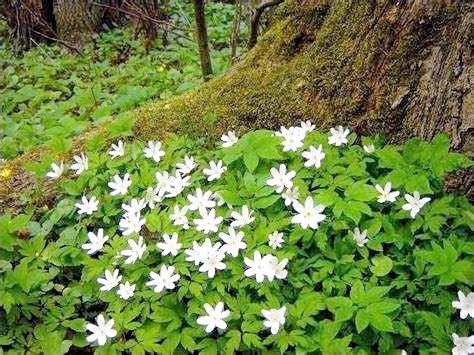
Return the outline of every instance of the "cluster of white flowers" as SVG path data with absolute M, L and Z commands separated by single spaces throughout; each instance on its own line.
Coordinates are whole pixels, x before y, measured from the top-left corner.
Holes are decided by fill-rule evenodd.
M 221 270 L 226 269 L 226 257 L 236 258 L 247 246 L 244 232 L 240 229 L 255 222 L 254 212 L 245 204 L 238 210 L 230 209 L 231 220 L 225 231 L 219 231 L 225 218 L 218 215 L 217 208 L 225 203 L 217 193 L 197 187 L 194 192 L 187 195 L 188 204 L 183 206 L 175 205 L 169 216 L 174 225 L 186 230 L 193 227 L 204 235 L 218 234 L 220 241 L 213 243 L 208 236 L 201 244 L 194 240 L 191 247 L 184 250 L 185 260 L 195 264 L 199 271 L 212 278 Z M 123 214 L 119 222 L 119 228 L 123 236 L 138 235 L 137 239 L 127 239 L 128 247 L 120 252 L 125 264 L 132 264 L 141 259 L 148 248 L 140 232 L 146 221 L 140 214 L 145 207 L 153 209 L 165 199 L 177 197 L 191 184 L 189 175 L 197 166 L 193 157 L 186 156 L 183 161 L 178 163 L 174 173 L 156 172 L 156 185 L 147 187 L 144 198 L 132 198 L 128 204 L 122 203 Z M 312 196 L 307 196 L 304 201 L 300 200 L 299 192 L 293 181 L 297 173 L 283 164 L 270 169 L 267 185 L 273 187 L 282 198 L 286 206 L 291 206 L 294 211 L 291 222 L 299 225 L 303 229 L 317 229 L 326 218 L 324 205 L 315 203 Z M 287 266 L 289 261 L 286 257 L 280 260 L 272 254 L 262 255 L 259 250 L 253 250 L 253 258 L 244 257 L 245 270 L 244 275 L 261 283 L 267 280 L 284 279 L 288 276 Z M 315 128 L 308 120 L 297 127 L 281 128 L 275 135 L 282 137 L 282 151 L 294 153 L 304 147 L 306 135 Z M 122 281 L 119 269 L 104 271 L 104 276 L 97 279 L 101 291 L 108 292 L 118 287 L 117 295 L 125 300 L 133 297 L 137 285 Z M 158 293 L 175 289 L 181 277 L 172 265 L 161 265 L 159 272 L 150 271 L 150 280 L 145 284 Z M 206 303 L 203 307 L 207 315 L 198 318 L 197 323 L 204 326 L 207 333 L 216 329 L 227 329 L 226 319 L 230 314 L 223 302 L 219 302 L 213 307 Z M 93 333 L 87 337 L 88 341 L 104 345 L 107 339 L 116 336 L 113 319 L 106 322 L 103 316 L 99 315 L 96 324 L 88 324 L 86 329 Z M 263 325 L 276 335 L 285 322 L 286 306 L 276 309 L 262 309 Z M 165 234 L 156 245 L 162 255 L 176 257 L 182 248 L 178 233 Z M 321 168 L 326 155 L 320 143 L 318 147 L 310 146 L 299 154 L 305 159 L 305 168 Z M 128 172 L 122 175 L 114 175 L 108 185 L 111 189 L 110 196 L 126 196 L 133 182 Z M 88 242 L 81 247 L 91 255 L 100 251 L 109 239 L 102 228 L 95 233 L 88 232 Z M 406 202 L 402 207 L 414 219 L 430 198 L 421 198 L 419 192 L 404 195 Z M 220 179 L 227 169 L 222 160 L 212 161 L 201 171 L 209 183 Z M 461 309 L 461 318 L 474 315 L 474 294 L 470 293 L 467 297 L 459 291 L 459 301 L 453 302 L 453 307 Z M 375 189 L 379 192 L 378 203 L 394 203 L 401 192 L 392 190 L 391 182 L 387 182 L 384 186 L 376 185 Z M 83 196 L 76 205 L 79 214 L 91 215 L 98 210 L 99 201 L 94 197 Z M 328 144 L 339 147 L 348 143 L 349 130 L 339 126 L 331 129 Z M 159 164 L 165 153 L 160 142 L 150 141 L 144 151 L 144 156 Z M 473 349 L 472 337 L 462 338 L 453 333 L 453 340 L 456 346 L 452 351 L 462 355 Z M 73 158 L 75 162 L 70 168 L 78 174 L 88 169 L 88 158 L 82 154 Z M 278 231 L 268 234 L 268 245 L 274 249 L 281 248 L 284 242 L 284 234 Z M 367 231 L 356 228 L 352 233 L 356 246 L 363 247 L 369 240 Z M 234 131 L 230 131 L 222 136 L 223 148 L 231 147 L 239 141 Z M 125 144 L 120 141 L 112 146 L 109 154 L 113 159 L 125 155 Z M 57 178 L 63 173 L 64 164 L 52 164 L 52 171 L 46 175 L 50 178 Z M 376 150 L 372 144 L 363 148 L 368 155 Z

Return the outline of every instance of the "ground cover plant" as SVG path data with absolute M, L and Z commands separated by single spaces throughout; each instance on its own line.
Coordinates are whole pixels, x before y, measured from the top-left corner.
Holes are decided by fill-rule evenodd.
M 474 351 L 473 326 L 474 243 L 472 239 L 474 210 L 465 197 L 444 193 L 441 186 L 444 173 L 473 164 L 461 154 L 449 152 L 449 139 L 439 134 L 430 143 L 411 138 L 404 146 L 384 145 L 381 138 L 360 138 L 339 126 L 326 133 L 316 132 L 310 122 L 275 132 L 263 130 L 249 132 L 239 138 L 232 131 L 222 136 L 222 147 L 213 149 L 185 137 L 174 137 L 163 143 L 117 140 L 108 151 L 84 150 L 70 162 L 56 161 L 42 173 L 45 179 L 57 179 L 60 189 L 53 207 L 26 207 L 22 214 L 0 216 L 1 249 L 0 300 L 1 310 L 0 343 L 5 353 L 31 352 L 48 354 L 92 350 L 99 354 L 128 351 L 134 354 L 197 351 L 204 353 L 267 351 L 332 354 L 354 352 L 360 354 L 414 352 L 467 354 Z
M 14 53 L 7 41 L 1 41 L 0 52 L 0 158 L 10 159 L 42 143 L 46 143 L 58 151 L 62 151 L 70 145 L 69 138 L 78 134 L 91 124 L 96 125 L 118 115 L 126 115 L 130 110 L 151 99 L 162 98 L 187 91 L 201 83 L 201 73 L 196 46 L 191 29 L 192 8 L 190 4 L 183 5 L 178 2 L 171 2 L 175 22 L 184 30 L 189 40 L 169 34 L 169 44 L 165 47 L 158 42 L 148 52 L 141 38 L 134 38 L 130 28 L 120 28 L 105 32 L 87 44 L 81 53 L 69 52 L 57 45 L 40 45 L 20 55 Z M 210 47 L 214 73 L 219 74 L 231 64 L 228 44 L 233 14 L 233 6 L 219 3 L 211 3 L 207 6 Z

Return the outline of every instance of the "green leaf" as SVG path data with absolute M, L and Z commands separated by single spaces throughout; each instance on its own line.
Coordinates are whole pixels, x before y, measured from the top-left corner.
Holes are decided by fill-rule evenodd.
M 356 314 L 355 321 L 357 332 L 360 333 L 365 329 L 366 329 L 369 324 L 369 318 L 365 310 L 359 310 Z
M 393 325 L 391 319 L 387 316 L 383 314 L 373 313 L 369 313 L 370 323 L 375 329 L 380 331 L 383 332 L 392 332 L 393 330 Z
M 373 265 L 370 269 L 375 275 L 380 277 L 386 275 L 391 271 L 393 266 L 393 262 L 389 257 L 381 255 L 382 256 L 377 256 L 372 258 L 371 261 Z
M 345 191 L 345 196 L 349 199 L 360 201 L 364 202 L 374 200 L 378 195 L 378 194 L 374 187 L 369 185 L 362 181 L 358 181 L 349 186 Z
M 249 172 L 253 172 L 257 166 L 259 161 L 259 159 L 257 155 L 254 151 L 248 151 L 243 155 L 244 159 L 244 163 L 247 168 Z

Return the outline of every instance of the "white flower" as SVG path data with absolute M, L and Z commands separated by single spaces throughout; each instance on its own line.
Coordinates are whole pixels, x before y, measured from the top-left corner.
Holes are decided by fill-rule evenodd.
M 95 234 L 92 232 L 88 232 L 88 236 L 89 242 L 82 245 L 82 249 L 87 250 L 88 250 L 87 254 L 91 255 L 101 250 L 103 247 L 105 243 L 109 238 L 108 235 L 104 236 L 104 231 L 102 228 L 98 229 L 97 234 Z
M 189 157 L 187 154 L 184 158 L 184 162 L 181 162 L 176 165 L 176 171 L 182 175 L 188 175 L 196 166 L 196 164 L 193 157 Z
M 281 194 L 284 188 L 289 189 L 293 187 L 293 183 L 292 180 L 294 176 L 295 178 L 296 173 L 295 171 L 291 171 L 287 173 L 287 168 L 285 164 L 281 164 L 278 169 L 274 168 L 274 167 L 270 169 L 271 178 L 266 181 L 267 185 L 276 187 L 276 192 Z
M 63 174 L 64 170 L 64 165 L 62 161 L 59 165 L 55 163 L 52 163 L 51 166 L 51 171 L 50 171 L 45 175 L 49 178 L 52 179 L 56 179 L 58 178 Z
M 158 196 L 163 197 L 168 190 L 168 187 L 170 183 L 170 179 L 171 177 L 168 172 L 162 172 L 164 173 L 156 172 L 155 175 L 157 182 L 156 188 L 158 191 Z
M 286 307 L 284 306 L 278 309 L 263 309 L 262 308 L 261 313 L 265 318 L 265 319 L 263 323 L 266 328 L 270 328 L 272 334 L 274 335 L 278 333 L 280 326 L 284 326 L 285 320 Z
M 185 187 L 189 186 L 190 182 L 189 183 L 190 177 L 188 176 L 182 176 L 178 173 L 177 172 L 174 176 L 170 176 L 166 187 L 165 194 L 164 196 L 168 198 L 176 197 L 177 196 L 183 191 Z
M 237 234 L 233 227 L 229 227 L 228 234 L 224 233 L 219 233 L 219 237 L 226 243 L 222 246 L 222 250 L 226 253 L 232 255 L 233 257 L 237 257 L 240 249 L 245 249 L 247 245 L 243 240 L 244 236 L 244 233 L 240 231 Z
M 228 324 L 223 320 L 230 315 L 230 310 L 224 310 L 224 302 L 218 302 L 214 309 L 211 305 L 204 303 L 204 308 L 207 314 L 206 316 L 202 316 L 197 319 L 197 323 L 206 327 L 205 330 L 208 333 L 212 332 L 216 328 L 222 329 L 226 329 Z
M 146 206 L 146 201 L 143 199 L 137 200 L 139 199 L 133 198 L 128 205 L 124 203 L 121 206 L 123 210 L 124 210 L 126 214 L 136 214 L 141 212 Z
M 368 241 L 367 235 L 368 231 L 367 230 L 363 230 L 362 232 L 356 227 L 353 232 L 353 236 L 354 240 L 359 247 L 363 247 Z
M 254 251 L 254 255 L 252 259 L 245 257 L 244 262 L 248 268 L 244 273 L 245 276 L 250 277 L 255 276 L 257 282 L 259 283 L 263 282 L 265 277 L 273 273 L 271 262 L 271 260 L 268 256 L 262 257 L 259 251 Z
M 156 162 L 160 162 L 161 158 L 165 155 L 165 152 L 161 149 L 162 147 L 162 143 L 158 141 L 156 142 L 152 141 L 148 141 L 148 146 L 144 148 L 143 152 L 144 152 L 145 157 L 148 158 L 152 159 Z
M 117 334 L 116 330 L 112 329 L 115 323 L 113 319 L 106 321 L 103 315 L 99 314 L 96 318 L 97 325 L 90 323 L 86 324 L 86 328 L 91 334 L 87 336 L 87 341 L 91 343 L 97 340 L 98 344 L 102 346 L 106 344 L 107 338 L 114 338 Z
M 363 145 L 363 148 L 366 153 L 369 154 L 373 153 L 375 150 L 374 144 L 366 144 L 368 145 Z
M 123 283 L 119 285 L 119 289 L 117 292 L 117 293 L 122 299 L 127 300 L 132 297 L 133 297 L 136 286 L 137 285 L 131 284 L 127 281 L 124 285 Z
M 170 290 L 176 287 L 175 283 L 180 279 L 180 274 L 174 274 L 175 266 L 170 266 L 162 265 L 160 269 L 160 275 L 154 272 L 150 272 L 150 276 L 151 280 L 146 283 L 147 286 L 153 286 L 154 292 L 159 293 L 165 288 Z
M 189 210 L 194 211 L 200 209 L 214 208 L 216 206 L 216 202 L 212 199 L 212 194 L 214 194 L 210 191 L 206 191 L 204 194 L 201 189 L 202 188 L 197 188 L 194 196 L 190 194 L 187 197 L 190 203 L 188 206 Z
M 175 205 L 172 214 L 170 214 L 170 220 L 174 221 L 173 222 L 173 225 L 178 226 L 182 226 L 184 230 L 189 229 L 189 222 L 187 217 L 186 214 L 188 210 L 188 209 L 187 205 L 180 209 L 179 205 Z
M 148 187 L 145 193 L 144 202 L 148 205 L 150 209 L 154 209 L 157 203 L 160 203 L 162 200 L 162 196 L 159 195 L 159 189 L 155 187 Z
M 197 265 L 201 264 L 207 257 L 208 253 L 208 249 L 211 247 L 211 243 L 210 239 L 206 238 L 205 242 L 201 245 L 195 241 L 193 241 L 192 247 L 191 249 L 187 249 L 184 251 L 187 256 L 185 259 L 187 261 L 194 262 L 196 266 Z
M 296 202 L 298 202 L 299 194 L 298 187 L 294 186 L 291 188 L 287 189 L 281 193 L 281 195 L 284 200 L 285 205 L 287 206 L 291 205 Z
M 226 148 L 231 146 L 238 142 L 238 138 L 233 130 L 227 132 L 227 134 L 223 134 L 221 138 L 222 143 L 222 147 Z
M 81 214 L 86 213 L 84 214 L 92 215 L 92 213 L 98 210 L 98 203 L 97 199 L 93 196 L 92 196 L 89 201 L 86 196 L 82 196 L 81 201 L 81 202 L 76 203 L 75 206 L 78 210 L 78 213 Z
M 307 229 L 309 227 L 312 229 L 318 229 L 318 223 L 324 220 L 327 217 L 322 213 L 326 206 L 320 204 L 315 206 L 314 205 L 312 197 L 308 196 L 305 201 L 304 205 L 298 202 L 293 203 L 293 207 L 298 214 L 292 217 L 291 223 L 300 224 L 303 229 Z
M 252 215 L 253 211 L 249 210 L 249 209 L 246 205 L 242 205 L 242 212 L 240 213 L 233 211 L 230 216 L 234 219 L 231 223 L 231 227 L 236 227 L 236 228 L 245 226 L 253 222 L 255 219 Z
M 108 270 L 105 271 L 105 278 L 97 278 L 98 283 L 102 285 L 103 286 L 99 289 L 102 291 L 109 291 L 116 287 L 120 282 L 122 278 L 122 277 L 119 273 L 119 269 L 114 269 L 113 272 L 112 272 Z
M 202 272 L 207 272 L 209 278 L 213 278 L 215 276 L 216 270 L 222 270 L 226 268 L 226 264 L 222 262 L 225 256 L 224 252 L 221 248 L 221 244 L 222 243 L 218 242 L 212 245 L 209 239 L 207 238 L 202 248 L 206 255 L 202 260 L 202 264 L 198 270 Z
M 283 140 L 281 144 L 283 145 L 283 151 L 291 151 L 295 152 L 304 145 L 304 141 L 306 133 L 306 130 L 301 127 L 289 127 L 287 130 L 285 127 L 281 127 L 280 133 L 278 135 L 282 136 Z
M 74 170 L 76 175 L 80 174 L 84 171 L 88 170 L 88 158 L 82 152 L 80 156 L 76 155 L 73 156 L 74 163 L 70 166 L 71 170 Z
M 122 236 L 127 236 L 133 233 L 137 233 L 138 234 L 141 230 L 142 226 L 146 223 L 146 219 L 145 218 L 141 219 L 140 212 L 136 213 L 126 213 L 119 222 L 119 228 L 122 232 Z
M 173 233 L 171 236 L 167 234 L 163 234 L 163 241 L 165 242 L 159 242 L 155 245 L 162 250 L 161 255 L 165 256 L 169 254 L 175 256 L 179 253 L 178 252 L 182 245 L 178 240 L 178 236 L 177 233 Z
M 413 195 L 405 194 L 405 199 L 407 203 L 402 206 L 402 210 L 410 211 L 410 215 L 413 219 L 416 216 L 424 205 L 432 199 L 427 197 L 423 198 L 420 198 L 420 193 L 417 191 L 413 191 Z
M 203 170 L 203 174 L 207 176 L 207 181 L 213 181 L 219 179 L 222 175 L 227 169 L 227 167 L 223 165 L 223 164 L 222 160 L 220 160 L 216 162 L 214 161 L 210 161 L 209 166 L 210 167 Z
M 455 333 L 453 333 L 452 336 L 454 345 L 455 345 L 453 349 L 452 350 L 452 355 L 467 355 L 474 354 L 474 335 L 467 337 L 460 337 Z
M 307 133 L 312 132 L 315 128 L 315 124 L 314 126 L 310 120 L 308 120 L 306 121 L 301 123 L 300 125 L 303 130 Z
M 200 209 L 200 214 L 201 218 L 192 220 L 196 225 L 196 229 L 203 232 L 204 234 L 208 234 L 212 232 L 218 232 L 218 225 L 223 221 L 223 217 L 219 216 L 216 216 L 216 212 L 214 208 L 208 211 Z
M 147 248 L 145 243 L 144 245 L 143 237 L 139 236 L 138 240 L 136 243 L 133 239 L 129 239 L 128 242 L 130 249 L 126 249 L 121 251 L 121 255 L 128 258 L 125 261 L 126 264 L 132 264 L 136 262 L 137 260 L 141 259 L 143 255 Z
M 303 152 L 302 155 L 306 160 L 304 164 L 305 167 L 313 167 L 319 168 L 321 167 L 321 163 L 325 156 L 325 154 L 322 149 L 322 145 L 318 145 L 320 146 L 316 149 L 314 146 L 310 146 L 309 149 Z
M 131 186 L 132 182 L 130 179 L 130 174 L 126 173 L 122 179 L 119 175 L 113 175 L 113 180 L 108 183 L 108 185 L 112 190 L 110 194 L 113 196 L 118 195 L 125 195 L 127 192 L 129 187 Z
M 112 144 L 111 149 L 108 154 L 113 158 L 111 159 L 117 158 L 115 157 L 120 157 L 124 156 L 125 152 L 126 151 L 124 149 L 125 145 L 122 140 L 119 140 L 117 144 Z
M 466 297 L 462 291 L 458 291 L 458 296 L 459 300 L 458 301 L 454 301 L 452 302 L 452 306 L 457 309 L 460 309 L 460 318 L 463 319 L 467 318 L 469 316 L 474 319 L 474 292 L 470 292 Z
M 337 126 L 336 128 L 332 128 L 330 129 L 331 135 L 328 139 L 328 143 L 331 145 L 340 146 L 345 144 L 349 142 L 348 141 L 347 137 L 350 133 L 349 129 L 345 128 L 341 126 Z
M 382 186 L 377 184 L 375 187 L 376 189 L 380 194 L 377 200 L 379 203 L 390 202 L 395 202 L 400 193 L 399 191 L 391 191 L 392 186 L 391 182 L 387 182 L 383 188 Z
M 289 259 L 285 258 L 280 261 L 274 256 L 272 255 L 266 255 L 263 259 L 267 261 L 269 263 L 269 267 L 267 271 L 267 275 L 266 276 L 268 277 L 269 281 L 273 281 L 274 278 L 280 279 L 284 279 L 288 276 L 288 272 L 285 268 L 288 263 Z
M 283 237 L 283 233 L 276 231 L 268 235 L 268 245 L 274 249 L 281 248 L 284 241 Z

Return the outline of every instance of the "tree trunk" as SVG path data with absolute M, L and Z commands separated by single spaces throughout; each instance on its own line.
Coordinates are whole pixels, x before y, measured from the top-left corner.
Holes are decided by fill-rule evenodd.
M 470 37 L 474 12 L 472 3 L 465 1 L 417 1 L 401 2 L 393 0 L 365 1 L 301 1 L 289 0 L 281 5 L 274 23 L 245 58 L 223 75 L 204 84 L 196 90 L 167 100 L 149 103 L 134 113 L 134 135 L 140 139 L 165 139 L 170 132 L 215 140 L 227 129 L 237 129 L 241 132 L 253 128 L 277 129 L 281 125 L 297 124 L 302 120 L 312 120 L 319 130 L 324 130 L 341 123 L 364 136 L 384 132 L 390 142 L 399 143 L 414 135 L 429 140 L 438 132 L 445 132 L 452 140 L 452 147 L 473 156 L 474 111 L 472 85 L 474 67 Z M 39 148 L 7 164 L 16 174 L 6 183 L 0 182 L 0 198 L 14 201 L 25 188 L 14 187 L 29 181 L 22 164 L 48 152 L 45 148 Z M 104 125 L 97 131 L 79 137 L 74 146 L 77 153 L 92 135 L 108 136 L 108 126 Z M 32 180 L 26 186 L 37 186 Z
M 209 51 L 207 31 L 204 8 L 204 4 L 203 0 L 193 0 L 195 18 L 196 26 L 196 31 L 197 39 L 199 50 L 199 54 L 201 63 L 201 67 L 204 80 L 207 81 L 212 73 L 211 61 Z
M 60 40 L 64 42 L 77 47 L 81 47 L 85 42 L 96 34 L 100 28 L 104 11 L 104 8 L 95 4 L 96 3 L 101 3 L 101 0 L 83 0 L 79 1 L 73 0 L 56 0 L 55 5 L 55 15 L 57 27 L 57 35 Z

